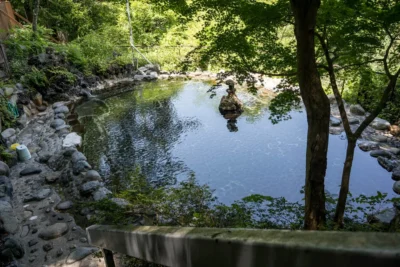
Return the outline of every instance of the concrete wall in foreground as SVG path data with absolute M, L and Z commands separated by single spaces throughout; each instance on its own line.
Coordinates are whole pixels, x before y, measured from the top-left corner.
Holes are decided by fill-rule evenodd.
M 298 267 L 363 266 L 393 266 L 400 267 L 400 234 L 382 233 L 331 232 L 270 230 L 238 229 L 183 228 L 173 227 L 133 227 L 99 226 L 95 225 L 87 229 L 89 240 L 92 245 L 159 264 L 176 267 L 245 267 L 249 266 L 276 267 Z

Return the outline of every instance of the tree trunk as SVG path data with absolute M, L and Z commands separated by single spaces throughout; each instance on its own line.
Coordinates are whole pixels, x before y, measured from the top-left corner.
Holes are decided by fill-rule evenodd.
M 352 166 L 357 139 L 348 139 L 348 144 L 345 161 L 342 174 L 342 178 L 341 185 L 338 202 L 336 208 L 335 216 L 334 220 L 336 223 L 340 222 L 339 227 L 343 224 L 344 213 L 347 199 L 347 197 L 349 190 L 350 175 L 351 175 Z
M 295 20 L 295 34 L 297 42 L 297 56 L 298 76 L 301 94 L 306 108 L 308 124 L 306 163 L 305 196 L 305 219 L 304 228 L 311 230 L 319 229 L 323 227 L 325 223 L 326 212 L 325 207 L 325 197 L 324 182 L 327 164 L 327 154 L 329 137 L 330 105 L 329 101 L 322 87 L 320 78 L 315 60 L 315 53 L 314 32 L 316 21 L 317 11 L 320 5 L 320 0 L 291 0 L 291 5 Z
M 38 32 L 37 31 L 38 18 L 39 14 L 40 0 L 34 0 L 33 3 L 33 13 L 32 28 L 34 33 Z

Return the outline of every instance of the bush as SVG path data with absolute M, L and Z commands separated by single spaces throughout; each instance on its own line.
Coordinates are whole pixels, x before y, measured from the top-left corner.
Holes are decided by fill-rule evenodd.
M 22 79 L 24 83 L 32 88 L 37 89 L 44 89 L 49 85 L 49 81 L 46 75 L 43 71 L 39 70 L 35 67 L 31 67 L 31 72 L 26 73 L 23 77 Z

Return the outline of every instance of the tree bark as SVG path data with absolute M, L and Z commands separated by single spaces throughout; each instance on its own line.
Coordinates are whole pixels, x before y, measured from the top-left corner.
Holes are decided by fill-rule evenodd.
M 33 3 L 33 11 L 32 28 L 33 32 L 35 33 L 37 32 L 37 28 L 39 12 L 40 4 L 40 0 L 34 0 Z
M 320 78 L 315 59 L 315 48 L 314 37 L 317 12 L 320 5 L 320 0 L 291 0 L 291 5 L 295 20 L 295 34 L 297 42 L 297 56 L 298 78 L 303 101 L 306 108 L 308 124 L 306 163 L 305 192 L 305 217 L 304 228 L 310 230 L 320 229 L 324 226 L 326 217 L 324 183 L 327 164 L 327 155 L 329 136 L 330 110 L 330 103 L 322 87 Z
M 348 139 L 348 144 L 345 161 L 342 174 L 342 178 L 341 185 L 338 202 L 336 207 L 335 216 L 334 220 L 338 226 L 341 226 L 343 222 L 344 214 L 347 198 L 347 197 L 349 190 L 350 177 L 351 173 L 355 150 L 356 144 L 356 140 L 358 139 Z M 341 222 L 338 225 L 337 222 Z

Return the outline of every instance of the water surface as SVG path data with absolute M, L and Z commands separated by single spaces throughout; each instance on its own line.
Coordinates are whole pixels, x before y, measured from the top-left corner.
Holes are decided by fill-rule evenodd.
M 174 184 L 194 173 L 199 182 L 209 184 L 221 202 L 229 203 L 251 194 L 262 194 L 277 197 L 284 196 L 290 201 L 299 201 L 302 197 L 300 191 L 304 183 L 307 124 L 305 112 L 291 112 L 292 119 L 273 125 L 269 119 L 267 105 L 254 104 L 254 97 L 244 92 L 238 94 L 251 108 L 239 117 L 236 124 L 228 122 L 217 110 L 220 97 L 226 93 L 224 88 L 218 89 L 213 100 L 207 92 L 209 85 L 198 82 L 161 82 L 143 84 L 143 88 L 106 99 L 102 102 L 97 100 L 83 105 L 77 110 L 86 127 L 84 146 L 84 151 L 91 163 L 98 168 L 107 176 L 125 177 L 137 167 L 156 185 Z M 356 148 L 350 190 L 355 195 L 361 194 L 372 195 L 378 191 L 391 193 L 392 181 L 388 172 L 379 166 L 376 159 Z M 330 135 L 326 189 L 332 193 L 338 193 L 347 143 L 342 136 Z

